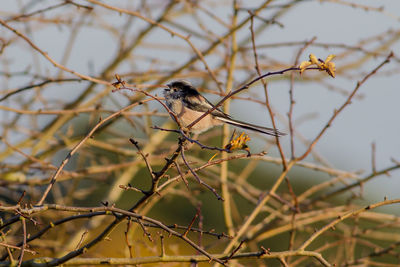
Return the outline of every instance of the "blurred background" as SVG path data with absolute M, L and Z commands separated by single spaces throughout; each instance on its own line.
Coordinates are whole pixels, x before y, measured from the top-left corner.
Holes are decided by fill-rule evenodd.
M 0 162 L 2 186 L 0 198 L 4 203 L 16 203 L 23 189 L 28 191 L 27 199 L 37 200 L 54 169 L 46 164 L 58 166 L 68 153 L 100 120 L 130 104 L 144 99 L 143 95 L 125 91 L 112 92 L 111 82 L 115 82 L 114 74 L 118 74 L 124 81 L 161 97 L 164 84 L 176 79 L 190 80 L 211 102 L 216 103 L 228 89 L 235 89 L 258 76 L 256 72 L 249 17 L 253 15 L 254 40 L 262 73 L 285 69 L 308 60 L 310 52 L 323 60 L 330 54 L 335 54 L 336 79 L 320 71 L 306 71 L 300 76 L 298 72 L 272 76 L 267 79 L 269 98 L 280 130 L 289 134 L 290 87 L 293 91 L 294 156 L 300 156 L 323 128 L 336 109 L 343 104 L 358 82 L 394 52 L 390 62 L 367 80 L 322 137 L 304 162 L 350 174 L 319 193 L 325 194 L 354 183 L 376 171 L 387 170 L 387 175 L 380 175 L 356 188 L 328 199 L 336 205 L 352 203 L 365 204 L 399 197 L 400 180 L 397 168 L 400 160 L 399 85 L 400 63 L 400 1 L 301 0 L 293 1 L 103 1 L 108 7 L 93 1 L 15 1 L 3 0 L 0 9 L 1 19 L 29 39 L 31 44 L 5 27 L 0 27 L 0 115 L 1 119 Z M 117 186 L 129 183 L 139 188 L 149 186 L 148 174 L 128 139 L 134 137 L 149 155 L 155 169 L 163 165 L 163 159 L 175 148 L 177 135 L 151 129 L 153 125 L 169 128 L 175 127 L 159 103 L 151 101 L 132 109 L 101 127 L 68 164 L 63 175 L 50 194 L 50 203 L 99 206 L 100 201 L 108 201 L 122 208 L 128 208 L 140 197 L 138 192 L 125 192 Z M 189 224 L 196 211 L 196 207 L 201 204 L 205 226 L 220 232 L 224 230 L 221 206 L 212 194 L 191 181 L 194 196 L 186 196 L 183 183 L 178 186 L 179 190 L 164 197 L 166 201 L 148 206 L 148 213 L 166 223 Z M 268 150 L 267 157 L 250 167 L 247 161 L 236 161 L 229 165 L 232 175 L 228 178 L 245 180 L 257 190 L 257 194 L 269 189 L 281 171 L 280 156 L 273 139 L 248 132 L 251 140 L 248 144 L 253 154 Z M 271 121 L 266 105 L 263 85 L 259 81 L 230 101 L 229 113 L 236 119 L 270 127 Z M 296 166 L 289 175 L 295 194 L 299 195 L 309 188 L 332 179 L 332 174 Z M 221 128 L 216 128 L 199 137 L 203 143 L 221 146 L 226 144 Z M 236 210 L 232 212 L 238 222 L 243 219 L 241 212 L 252 209 L 241 196 L 235 196 Z M 210 159 L 214 152 L 196 149 L 190 152 L 191 161 L 196 163 Z M 219 168 L 202 172 L 213 186 L 218 186 Z M 289 135 L 281 138 L 284 155 L 290 159 L 292 153 Z M 378 210 L 400 216 L 399 206 L 387 206 Z M 156 21 L 168 29 L 150 23 L 139 16 Z M 274 249 L 285 249 L 287 244 L 276 242 Z M 63 67 L 55 67 L 41 52 Z M 243 178 L 238 174 L 247 168 L 250 174 Z M 81 235 L 74 232 L 75 245 Z M 91 82 L 86 76 L 105 82 Z M 37 163 L 25 155 L 37 158 Z M 93 220 L 92 226 L 101 225 Z M 281 194 L 288 194 L 286 187 Z
M 391 51 L 399 51 L 399 1 L 365 1 L 361 3 L 349 1 L 281 1 L 262 11 L 254 22 L 256 27 L 262 28 L 256 38 L 262 71 L 267 72 L 293 65 L 296 54 L 306 41 L 316 37 L 315 44 L 306 48 L 300 60 L 308 60 L 308 54 L 312 53 L 323 59 L 330 54 L 336 54 L 337 75 L 336 80 L 321 74 L 314 79 L 316 73 L 307 73 L 302 77 L 296 76 L 294 119 L 302 122 L 295 128 L 306 139 L 311 139 L 319 132 L 336 107 L 342 104 L 347 94 L 364 75 L 378 64 Z M 96 11 L 65 5 L 40 13 L 25 20 L 23 18 L 13 21 L 39 47 L 55 60 L 80 73 L 97 77 L 110 65 L 121 50 L 132 44 L 148 23 L 97 6 Z M 396 57 L 390 65 L 364 85 L 343 115 L 339 117 L 315 148 L 331 165 L 343 170 L 354 171 L 358 170 L 369 171 L 371 162 L 371 143 L 376 143 L 376 163 L 379 168 L 390 166 L 391 158 L 399 159 L 399 142 L 400 124 L 398 120 L 400 91 L 397 86 L 399 65 Z M 145 36 L 138 47 L 109 72 L 105 80 L 112 81 L 115 72 L 133 83 L 149 83 L 173 71 L 194 56 L 186 41 L 160 29 L 155 29 Z M 233 13 L 227 0 L 217 4 L 212 1 L 200 3 L 183 1 L 173 8 L 166 26 L 189 38 L 199 50 L 207 49 L 217 36 L 224 36 Z M 45 77 L 74 77 L 52 66 L 48 61 L 6 29 L 2 28 L 3 46 L 11 38 L 13 45 L 7 45 L 2 52 L 2 95 L 6 94 L 16 88 L 39 83 Z M 35 94 L 43 95 L 43 100 L 31 104 L 31 109 L 52 108 L 61 108 L 61 103 L 75 100 L 88 85 L 84 82 L 67 82 L 28 91 L 2 101 L 4 105 L 16 108 L 23 106 Z M 256 76 L 249 37 L 249 24 L 237 31 L 240 67 L 234 76 L 234 88 L 238 87 L 245 81 Z M 274 110 L 282 116 L 278 127 L 287 132 L 287 122 L 289 81 L 286 77 L 273 77 L 269 80 L 271 99 Z M 232 113 L 236 118 L 264 125 L 271 125 L 263 104 L 255 105 L 235 100 L 232 104 Z M 56 4 L 51 1 L 2 1 L 1 16 L 10 19 L 18 13 L 28 14 Z M 366 185 L 367 195 L 375 200 L 382 199 L 383 195 L 394 198 L 400 179 L 382 177 Z M 188 80 L 205 90 L 216 91 L 216 85 L 200 62 L 196 63 L 193 70 L 187 69 L 177 76 Z M 150 18 L 156 19 L 168 4 L 164 1 L 118 1 L 114 4 L 134 10 L 144 8 Z M 220 81 L 223 85 L 226 72 L 222 71 L 229 44 L 224 43 L 205 59 L 218 75 Z M 263 1 L 239 2 L 238 21 L 248 16 L 248 11 L 257 8 Z M 98 103 L 115 109 L 115 98 L 120 108 L 126 100 L 117 94 L 108 94 Z M 35 129 L 41 129 L 56 116 L 35 116 Z M 260 84 L 256 84 L 242 96 L 262 97 L 263 91 Z M 1 114 L 4 127 L 16 115 L 2 109 Z M 12 134 L 9 141 L 14 143 L 25 138 L 20 129 Z M 32 116 L 21 118 L 27 128 L 32 128 Z M 288 138 L 283 138 L 284 148 L 288 150 Z M 220 97 L 211 95 L 209 99 L 216 101 Z M 10 77 L 9 73 L 20 73 Z M 160 107 L 156 103 L 151 109 Z M 162 89 L 157 89 L 159 96 Z

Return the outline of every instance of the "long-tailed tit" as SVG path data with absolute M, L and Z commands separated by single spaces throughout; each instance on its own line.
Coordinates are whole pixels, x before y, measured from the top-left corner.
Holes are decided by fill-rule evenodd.
M 166 85 L 169 87 L 164 89 L 164 95 L 167 105 L 179 121 L 182 127 L 186 127 L 206 112 L 215 106 L 211 103 L 197 91 L 195 87 L 188 82 L 183 80 L 178 80 Z M 248 123 L 239 121 L 234 119 L 229 115 L 217 108 L 191 127 L 190 131 L 194 133 L 201 133 L 215 126 L 225 123 L 231 124 L 231 125 L 273 136 L 279 136 L 286 135 L 277 130 Z

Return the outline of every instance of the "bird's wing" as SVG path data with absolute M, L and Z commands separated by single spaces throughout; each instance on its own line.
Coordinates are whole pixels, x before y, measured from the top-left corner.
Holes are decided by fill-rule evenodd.
M 214 105 L 204 97 L 200 94 L 196 94 L 198 95 L 193 95 L 189 98 L 185 98 L 184 101 L 187 107 L 189 107 L 194 110 L 201 112 L 206 112 L 211 109 L 214 108 Z M 211 114 L 217 117 L 230 118 L 230 116 L 218 108 L 211 112 Z

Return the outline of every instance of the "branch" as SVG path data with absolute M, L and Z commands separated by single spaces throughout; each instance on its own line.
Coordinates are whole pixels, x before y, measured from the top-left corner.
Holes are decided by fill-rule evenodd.
M 133 265 L 169 262 L 182 263 L 205 262 L 209 262 L 209 257 L 202 255 L 192 255 L 182 256 L 178 255 L 176 256 L 164 255 L 162 256 L 154 256 L 134 258 L 78 258 L 72 259 L 65 264 L 68 265 Z M 323 266 L 328 267 L 333 266 L 323 258 L 321 254 L 313 251 L 301 251 L 297 250 L 277 252 L 271 252 L 267 253 L 263 251 L 239 253 L 232 256 L 229 254 L 211 254 L 212 257 L 222 262 L 227 260 L 252 259 L 276 259 L 297 256 L 311 257 L 317 259 Z M 24 265 L 38 267 L 47 266 L 58 259 L 56 258 L 43 257 L 45 258 L 38 258 L 27 261 L 24 262 Z M 4 265 L 9 266 L 9 262 L 0 262 L 0 265 Z
M 363 212 L 374 209 L 378 207 L 388 205 L 400 203 L 400 199 L 396 199 L 392 200 L 388 200 L 376 203 L 348 213 L 341 216 L 338 216 L 338 218 L 325 226 L 316 232 L 311 236 L 300 246 L 299 250 L 303 250 L 307 248 L 315 239 L 325 232 L 330 229 L 337 224 L 352 216 L 355 216 Z
M 373 178 L 381 175 L 388 174 L 389 172 L 400 168 L 400 164 L 396 164 L 396 165 L 383 169 L 379 171 L 375 171 L 369 175 L 361 179 L 356 182 L 339 189 L 336 190 L 332 192 L 324 194 L 312 200 L 310 204 L 312 204 L 318 201 L 322 201 L 342 193 L 347 192 L 351 189 L 361 185 L 367 182 Z
M 70 151 L 67 155 L 51 178 L 49 184 L 45 190 L 41 198 L 37 204 L 35 205 L 42 205 L 50 191 L 55 182 L 56 182 L 57 178 L 63 169 L 72 157 L 88 139 L 91 138 L 95 131 L 108 121 L 116 117 L 117 117 L 123 112 L 137 105 L 139 105 L 139 103 L 134 103 L 110 115 L 106 118 L 95 125 L 89 133 Z M 146 102 L 148 101 L 141 101 L 141 103 Z
M 17 30 L 7 24 L 4 20 L 0 19 L 0 24 L 4 26 L 6 28 L 13 32 L 27 42 L 32 48 L 38 52 L 56 67 L 62 70 L 70 73 L 82 79 L 90 81 L 96 83 L 106 85 L 111 85 L 109 82 L 95 78 L 85 75 L 81 74 L 62 65 L 58 63 L 50 57 L 47 53 L 42 50 L 37 46 L 27 37 L 21 33 Z
M 27 233 L 26 228 L 26 221 L 24 217 L 22 215 L 20 218 L 22 224 L 23 234 L 23 240 L 21 248 L 21 252 L 19 258 L 18 265 L 16 266 L 20 267 L 22 263 L 23 259 L 24 253 L 26 246 Z
M 196 173 L 191 167 L 188 163 L 185 157 L 184 153 L 184 149 L 183 148 L 181 152 L 181 156 L 183 160 L 183 161 L 193 175 L 199 183 L 207 188 L 216 196 L 218 200 L 220 200 L 224 201 L 224 199 L 219 195 L 215 189 L 203 181 Z
M 42 87 L 47 84 L 52 83 L 71 82 L 79 82 L 83 80 L 81 79 L 71 78 L 68 78 L 64 79 L 49 79 L 42 82 L 36 84 L 30 85 L 20 88 L 14 90 L 8 93 L 0 99 L 0 103 L 13 95 L 20 93 L 27 90 L 37 88 Z
M 334 113 L 325 126 L 310 144 L 308 148 L 304 153 L 303 155 L 299 156 L 296 160 L 300 161 L 304 159 L 308 155 L 319 140 L 326 131 L 331 125 L 332 123 L 338 115 L 338 114 L 342 112 L 344 108 L 351 104 L 351 100 L 357 92 L 360 87 L 373 75 L 382 67 L 386 64 L 389 63 L 394 54 L 391 52 L 386 58 L 385 60 L 369 73 L 360 81 L 357 82 L 356 86 L 345 102 L 342 105 L 339 109 L 335 110 Z
M 73 212 L 97 212 L 101 211 L 124 215 L 123 218 L 130 217 L 140 220 L 143 220 L 156 225 L 171 235 L 175 236 L 183 240 L 195 249 L 204 255 L 210 260 L 212 260 L 224 265 L 223 261 L 214 257 L 183 234 L 177 232 L 171 229 L 165 225 L 161 222 L 156 220 L 136 213 L 131 211 L 128 211 L 113 207 L 79 207 L 65 206 L 54 204 L 50 204 L 46 205 L 38 206 L 30 208 L 22 208 L 18 206 L 14 206 L 6 207 L 0 206 L 0 210 L 5 211 L 17 211 L 25 215 L 29 215 L 51 209 L 52 210 L 66 211 Z M 52 266 L 59 265 L 67 261 L 72 258 L 82 254 L 85 250 L 94 245 L 92 240 L 92 242 L 76 250 L 75 250 L 60 258 L 55 259 L 50 262 L 45 266 Z M 107 229 L 111 227 L 116 225 L 121 219 L 120 218 L 117 222 L 108 226 Z M 101 235 L 96 238 L 103 238 L 103 235 Z

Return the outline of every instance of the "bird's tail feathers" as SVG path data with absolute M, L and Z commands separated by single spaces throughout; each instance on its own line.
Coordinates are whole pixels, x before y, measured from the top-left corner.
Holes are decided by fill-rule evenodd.
M 283 136 L 287 134 L 285 133 L 283 133 L 277 130 L 272 128 L 264 127 L 239 121 L 228 118 L 220 117 L 214 117 L 214 118 L 226 123 L 230 124 L 234 126 L 250 130 L 265 134 L 280 137 L 278 136 Z

